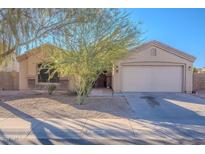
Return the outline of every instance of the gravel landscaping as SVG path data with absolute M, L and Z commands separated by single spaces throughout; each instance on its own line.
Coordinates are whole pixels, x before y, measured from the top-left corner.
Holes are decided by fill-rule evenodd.
M 76 102 L 76 96 L 69 96 L 66 94 L 60 93 L 56 93 L 50 97 L 47 93 L 33 92 L 22 92 L 16 91 L 10 92 L 12 91 L 5 92 L 0 92 L 0 118 L 12 118 L 16 117 L 39 118 L 73 118 L 71 119 L 78 118 L 120 118 L 124 117 L 124 118 L 133 116 L 133 112 L 124 97 L 114 96 L 116 97 L 88 97 L 85 101 L 83 105 L 78 105 Z

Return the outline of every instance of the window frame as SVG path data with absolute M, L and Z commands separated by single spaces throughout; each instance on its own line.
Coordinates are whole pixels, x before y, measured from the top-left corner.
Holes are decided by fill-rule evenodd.
M 55 84 L 53 85 L 58 85 L 60 82 L 60 76 L 58 72 L 58 76 L 57 74 L 58 78 L 57 82 L 48 82 L 50 81 L 45 82 L 39 81 L 39 72 L 40 74 L 39 69 L 39 65 L 43 64 L 42 63 L 38 63 L 36 66 L 36 71 L 37 69 L 36 74 L 36 81 L 38 82 L 35 82 L 42 85 Z

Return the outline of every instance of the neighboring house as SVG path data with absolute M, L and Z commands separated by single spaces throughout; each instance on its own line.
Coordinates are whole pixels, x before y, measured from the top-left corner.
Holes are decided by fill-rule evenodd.
M 18 90 L 19 88 L 19 64 L 16 59 L 16 57 L 13 57 L 13 60 L 9 62 L 8 63 L 1 66 L 0 67 L 0 90 Z
M 97 81 L 95 87 L 111 87 L 114 92 L 192 92 L 192 77 L 193 73 L 192 69 L 192 65 L 195 60 L 195 57 L 180 51 L 176 49 L 164 44 L 157 41 L 151 41 L 135 48 L 124 58 L 118 62 L 112 73 L 107 73 L 107 75 L 101 75 Z M 17 57 L 17 59 L 20 65 L 19 74 L 19 90 L 36 89 L 44 89 L 48 84 L 56 84 L 58 89 L 65 90 L 73 90 L 73 81 L 67 77 L 62 77 L 58 75 L 55 76 L 50 83 L 47 82 L 48 77 L 49 76 L 45 75 L 46 70 L 38 71 L 44 57 L 46 56 L 45 51 L 52 45 L 46 44 L 42 46 L 31 50 L 22 55 Z

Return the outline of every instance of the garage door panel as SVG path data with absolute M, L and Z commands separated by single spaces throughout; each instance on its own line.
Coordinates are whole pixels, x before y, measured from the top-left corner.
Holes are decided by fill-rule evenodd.
M 182 90 L 182 66 L 123 66 L 122 71 L 122 91 L 128 91 L 147 92 L 181 92 Z

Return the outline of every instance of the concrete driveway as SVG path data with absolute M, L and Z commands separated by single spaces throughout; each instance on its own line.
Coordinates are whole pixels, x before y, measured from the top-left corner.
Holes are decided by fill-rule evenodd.
M 197 139 L 205 140 L 205 99 L 199 98 L 195 96 L 187 94 L 181 93 L 123 93 L 135 113 L 134 117 L 131 121 L 139 124 L 133 127 L 133 128 L 136 135 L 141 133 L 145 136 L 154 137 L 152 138 L 158 139 L 162 137 L 173 140 L 188 139 L 193 141 Z M 140 129 L 139 125 L 142 127 Z
M 139 119 L 155 121 L 160 122 L 171 122 L 187 124 L 205 124 L 205 99 L 203 99 L 196 97 L 192 95 L 181 93 L 124 93 L 125 97 L 127 98 L 128 102 L 132 108 L 135 112 L 135 118 Z

